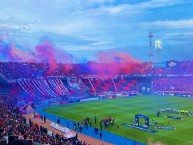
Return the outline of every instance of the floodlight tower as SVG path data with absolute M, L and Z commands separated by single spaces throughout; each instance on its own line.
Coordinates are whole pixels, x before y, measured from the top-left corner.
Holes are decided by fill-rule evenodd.
M 160 60 L 160 53 L 162 49 L 162 43 L 161 39 L 157 39 L 159 40 L 155 40 L 155 50 L 157 53 L 157 62 L 161 61 Z
M 150 41 L 149 42 L 149 46 L 150 44 L 149 49 L 149 61 L 152 65 L 153 67 L 153 57 L 154 57 L 153 53 L 152 44 L 152 40 L 153 36 L 151 32 L 150 32 L 148 36 Z

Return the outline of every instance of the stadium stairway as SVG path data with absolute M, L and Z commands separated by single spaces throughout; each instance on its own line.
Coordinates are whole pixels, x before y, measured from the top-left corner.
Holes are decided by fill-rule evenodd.
M 146 144 L 142 143 L 132 140 L 129 139 L 121 136 L 116 135 L 112 133 L 102 130 L 102 140 L 103 140 L 110 143 L 117 145 L 144 145 Z M 64 126 L 68 125 L 67 124 L 67 122 L 69 123 L 69 127 L 67 128 L 71 128 L 69 129 L 73 130 L 73 122 L 74 121 L 70 120 L 53 115 L 45 112 L 43 110 L 45 106 L 40 106 L 42 107 L 37 107 L 35 110 L 35 111 L 44 116 L 46 116 L 46 118 L 56 123 L 58 118 L 60 118 L 60 124 Z M 81 133 L 94 138 L 99 139 L 100 139 L 99 135 L 100 131 L 100 129 L 97 135 L 94 131 L 94 128 L 93 127 L 89 127 L 88 130 L 84 127 Z

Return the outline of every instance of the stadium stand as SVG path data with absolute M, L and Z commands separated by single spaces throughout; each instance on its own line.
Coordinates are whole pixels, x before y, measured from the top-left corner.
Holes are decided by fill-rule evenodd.
M 137 80 L 135 79 L 130 79 L 126 78 L 122 79 L 123 78 L 116 78 L 118 79 L 114 79 L 115 84 L 117 92 L 137 92 L 138 91 Z
M 1 104 L 0 113 L 0 142 L 6 144 L 10 145 L 14 145 L 18 142 L 20 144 L 24 143 L 28 145 L 31 144 L 47 144 L 56 145 L 61 144 L 59 145 L 74 144 L 78 145 L 77 144 L 81 145 L 84 144 L 80 141 L 79 141 L 77 137 L 67 139 L 62 136 L 58 134 L 53 134 L 49 135 L 48 133 L 48 129 L 41 126 L 35 123 L 29 119 L 29 121 L 25 119 L 17 106 L 14 106 L 11 97 L 7 96 L 2 96 L 1 94 L 0 101 L 0 106 Z
M 193 78 L 191 77 L 187 77 L 185 78 L 158 78 L 153 80 L 152 83 L 152 90 L 155 92 L 165 92 L 169 93 L 168 92 L 172 93 L 193 94 Z
M 143 87 L 150 92 L 148 93 L 179 93 L 187 95 L 193 95 L 193 61 L 185 61 L 181 62 L 173 61 L 168 61 L 165 67 L 157 67 L 151 68 L 149 64 L 145 63 L 139 66 L 130 74 L 102 75 L 96 75 L 93 67 L 91 72 L 81 71 L 81 64 L 76 64 L 76 69 L 72 67 L 73 69 L 69 71 L 64 70 L 66 64 L 58 64 L 56 70 L 52 72 L 49 72 L 49 65 L 44 63 L 10 62 L 0 62 L 0 97 L 0 105 L 2 106 L 0 109 L 0 139 L 6 140 L 6 145 L 9 140 L 9 136 L 13 135 L 22 140 L 33 139 L 34 142 L 39 143 L 45 143 L 56 144 L 59 140 L 65 143 L 66 140 L 60 138 L 62 136 L 50 136 L 46 134 L 46 129 L 37 124 L 30 122 L 28 123 L 22 115 L 22 113 L 26 113 L 26 107 L 31 104 L 34 107 L 36 107 L 47 104 L 47 105 L 69 103 L 73 102 L 74 98 L 77 102 L 82 99 L 86 99 L 90 97 L 107 96 L 106 98 L 112 98 L 118 96 L 118 94 L 124 95 L 132 95 L 142 93 Z M 26 129 L 26 132 L 22 131 Z M 74 140 L 70 141 L 74 143 Z
M 95 94 L 96 92 L 93 86 L 92 85 L 91 80 L 90 82 L 90 78 L 83 78 L 82 81 L 88 88 L 88 93 L 91 94 Z

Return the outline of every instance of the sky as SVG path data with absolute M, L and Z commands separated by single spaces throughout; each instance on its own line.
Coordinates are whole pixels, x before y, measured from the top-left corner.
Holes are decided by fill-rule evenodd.
M 11 37 L 17 45 L 19 50 L 30 54 L 34 52 L 37 47 L 45 37 L 49 39 L 62 60 L 61 51 L 67 53 L 77 59 L 73 61 L 96 60 L 98 53 L 107 52 L 127 53 L 138 60 L 145 61 L 149 61 L 149 40 L 148 36 L 150 32 L 153 34 L 152 42 L 152 46 L 154 57 L 154 61 L 180 60 L 193 60 L 193 0 L 69 0 L 5 0 L 0 0 L 0 36 L 6 37 Z M 154 40 L 161 40 L 162 44 L 162 48 L 158 57 L 155 51 Z M 5 58 L 1 56 L 5 50 L 1 48 L 0 57 L 1 55 L 0 61 Z

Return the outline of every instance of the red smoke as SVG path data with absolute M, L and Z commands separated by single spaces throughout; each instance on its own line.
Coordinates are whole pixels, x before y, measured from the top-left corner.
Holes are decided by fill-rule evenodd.
M 124 51 L 120 52 L 113 50 L 107 50 L 109 51 L 105 51 L 98 53 L 97 58 L 98 64 L 96 64 L 95 68 L 96 68 L 98 73 L 101 74 L 129 74 L 133 72 L 137 66 L 141 65 L 142 63 L 141 61 L 134 58 L 131 55 Z
M 72 56 L 64 51 L 65 50 L 57 49 L 55 51 L 56 58 L 58 63 L 62 63 L 66 65 L 64 66 L 63 70 L 66 74 L 67 73 L 71 71 L 72 67 Z
M 55 55 L 58 63 L 68 64 L 72 64 L 72 56 L 64 51 L 65 50 L 59 49 L 55 49 Z
M 30 54 L 21 50 L 21 49 L 16 48 L 15 44 L 11 44 L 11 49 L 10 54 L 13 59 L 17 61 L 24 62 L 36 62 L 35 58 Z
M 37 56 L 39 61 L 42 62 L 48 63 L 46 62 L 48 62 L 50 66 L 50 70 L 49 71 L 50 73 L 54 71 L 57 67 L 55 56 L 55 53 L 54 46 L 51 41 L 47 40 L 49 39 L 44 39 L 41 43 L 36 46 L 35 50 L 36 56 Z
M 66 73 L 70 71 L 72 67 L 72 64 L 71 55 L 67 53 L 63 50 L 59 49 L 58 50 L 50 40 L 46 38 L 42 41 L 41 42 L 41 43 L 36 46 L 35 50 L 35 54 L 39 62 L 48 62 L 50 67 L 49 73 L 51 73 L 55 71 L 56 68 L 57 70 L 57 63 L 61 63 L 66 64 L 63 69 L 64 72 Z
M 44 37 L 40 43 L 34 48 L 34 50 L 33 54 L 22 50 L 27 50 L 22 42 L 22 46 L 19 45 L 18 46 L 16 40 L 15 42 L 13 37 L 12 39 L 10 35 L 9 37 L 9 33 L 5 33 L 7 34 L 3 35 L 7 37 L 2 37 L 4 36 L 0 34 L 0 56 L 2 57 L 3 61 L 7 61 L 26 62 L 31 62 L 48 63 L 50 67 L 49 73 L 54 72 L 57 67 L 57 63 L 59 63 L 68 64 L 64 67 L 59 69 L 63 69 L 63 72 L 68 72 L 71 70 L 72 66 L 72 59 L 71 55 L 67 53 L 63 50 L 59 49 L 57 49 L 51 41 L 46 37 Z
M 10 37 L 7 31 L 6 36 L 7 37 L 3 37 L 0 33 L 0 49 L 2 57 L 6 60 L 4 61 L 14 61 L 19 62 L 17 61 L 22 62 L 34 62 L 35 60 L 35 58 L 30 54 L 28 52 L 22 51 L 22 49 L 17 47 L 15 42 L 13 38 L 10 38 L 11 36 Z M 23 47 L 22 45 L 23 49 L 26 49 Z
M 57 49 L 51 41 L 46 37 L 34 48 L 34 54 L 31 54 L 27 52 L 21 51 L 27 49 L 22 46 L 17 47 L 13 40 L 9 42 L 4 40 L 6 39 L 1 36 L 0 35 L 0 39 L 6 43 L 7 44 L 5 48 L 1 47 L 0 48 L 2 51 L 3 49 L 2 54 L 3 58 L 8 59 L 8 61 L 12 61 L 33 62 L 38 62 L 49 63 L 50 68 L 49 73 L 50 73 L 54 72 L 57 68 L 58 67 L 57 63 L 62 63 L 67 65 L 60 65 L 59 71 L 61 71 L 67 73 L 71 71 L 72 69 L 75 71 L 73 67 L 73 58 L 75 61 L 75 58 L 61 49 Z M 143 63 L 141 61 L 134 58 L 129 54 L 127 52 L 121 51 L 123 52 L 112 50 L 108 50 L 100 52 L 99 52 L 96 57 L 97 57 L 97 63 L 90 63 L 86 66 L 87 65 L 84 66 L 85 72 L 90 73 L 94 70 L 94 74 L 101 74 L 106 75 L 113 74 L 111 75 L 120 74 L 129 74 L 133 72 L 136 68 L 138 66 Z M 78 73 L 82 71 L 81 70 L 76 72 Z M 79 68 L 82 69 L 84 68 Z M 92 68 L 94 69 L 89 69 Z

